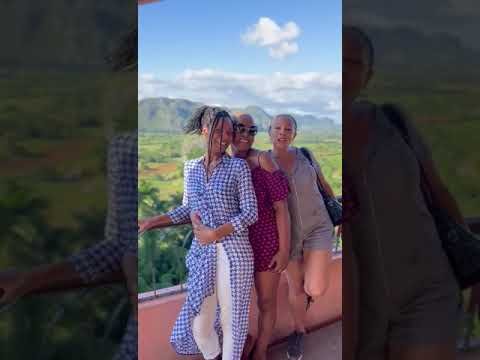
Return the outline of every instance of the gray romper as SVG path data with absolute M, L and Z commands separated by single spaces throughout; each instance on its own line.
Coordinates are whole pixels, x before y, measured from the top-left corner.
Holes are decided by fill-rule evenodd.
M 317 181 L 317 174 L 307 158 L 303 155 L 299 149 L 296 149 L 296 156 L 294 168 L 291 174 L 286 174 L 289 182 L 290 192 L 288 198 L 288 203 L 291 220 L 291 243 L 290 260 L 299 260 L 303 255 L 303 250 L 331 250 L 334 242 L 334 228 L 327 211 L 322 196 L 318 190 Z M 321 171 L 319 164 L 314 160 L 315 167 L 320 175 Z
M 344 170 L 350 175 L 359 205 L 358 214 L 352 218 L 351 225 L 354 249 L 358 262 L 360 282 L 359 333 L 358 360 L 383 359 L 388 344 L 433 344 L 455 339 L 459 300 L 459 290 L 438 236 L 434 222 L 425 204 L 421 190 L 419 170 L 415 155 L 404 141 L 399 132 L 377 107 L 374 117 L 369 119 L 371 137 L 362 161 L 348 163 Z M 410 137 L 418 157 L 425 160 L 430 156 L 429 150 L 411 124 L 407 122 Z

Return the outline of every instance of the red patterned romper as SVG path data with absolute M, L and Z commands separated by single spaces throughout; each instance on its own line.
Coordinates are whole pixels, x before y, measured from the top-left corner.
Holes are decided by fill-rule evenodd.
M 257 198 L 258 212 L 258 221 L 249 227 L 249 237 L 254 255 L 254 262 L 255 272 L 263 272 L 269 270 L 269 265 L 273 257 L 277 253 L 279 246 L 279 239 L 273 203 L 279 201 L 287 199 L 289 191 L 288 180 L 281 170 L 277 170 L 271 173 L 265 170 L 259 166 L 251 171 L 253 184 Z

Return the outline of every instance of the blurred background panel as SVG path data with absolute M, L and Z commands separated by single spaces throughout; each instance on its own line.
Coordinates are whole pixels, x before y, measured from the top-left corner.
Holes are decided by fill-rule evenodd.
M 2 48 L 0 55 L 0 220 L 2 227 L 0 238 L 0 271 L 11 269 L 29 269 L 34 266 L 62 260 L 79 250 L 103 241 L 107 206 L 106 162 L 108 143 L 117 134 L 137 129 L 137 68 L 126 69 L 132 61 L 127 55 L 133 33 L 136 45 L 137 3 L 133 1 L 102 1 L 84 0 L 37 2 L 4 0 L 0 14 L 0 41 Z M 0 359 L 107 359 L 112 357 L 121 337 L 130 307 L 122 285 L 96 289 L 47 294 L 29 297 L 0 313 Z

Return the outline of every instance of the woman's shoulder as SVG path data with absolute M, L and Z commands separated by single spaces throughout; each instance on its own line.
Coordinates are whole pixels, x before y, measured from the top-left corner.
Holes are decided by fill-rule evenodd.
M 248 164 L 246 160 L 242 158 L 234 157 L 228 157 L 227 160 L 234 168 L 237 168 L 248 167 Z
M 201 165 L 201 163 L 203 159 L 203 157 L 198 157 L 200 158 L 190 159 L 185 161 L 184 164 L 184 169 L 192 169 Z
M 203 160 L 203 156 L 198 158 L 193 159 L 189 159 L 184 162 L 185 165 L 195 165 L 199 163 Z
M 258 156 L 258 165 L 264 170 L 270 173 L 280 170 L 279 166 L 278 165 L 273 158 L 271 152 L 265 151 L 259 151 Z
M 302 160 L 310 164 L 311 162 L 315 162 L 316 160 L 312 151 L 306 147 L 301 147 L 299 148 L 295 148 L 296 150 L 296 156 Z
M 353 109 L 354 116 L 355 116 L 358 123 L 357 131 L 360 133 L 365 132 L 379 135 L 391 133 L 392 126 L 391 122 L 387 115 L 383 109 L 383 105 L 376 104 L 368 101 L 361 101 L 356 103 Z

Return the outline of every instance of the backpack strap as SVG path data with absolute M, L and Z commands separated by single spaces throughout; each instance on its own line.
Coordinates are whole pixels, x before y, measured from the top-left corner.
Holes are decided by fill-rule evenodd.
M 434 202 L 433 196 L 430 184 L 423 165 L 419 158 L 417 153 L 411 141 L 405 120 L 403 115 L 394 104 L 384 104 L 379 108 L 383 111 L 387 118 L 398 131 L 402 137 L 407 146 L 409 146 L 415 157 L 420 171 L 420 186 L 424 196 L 426 202 L 428 207 L 432 210 Z
M 407 145 L 414 151 L 414 149 L 410 139 L 408 130 L 403 116 L 399 110 L 392 104 L 386 104 L 380 105 L 380 109 L 386 116 L 398 131 Z
M 313 161 L 308 150 L 304 147 L 301 147 L 300 150 L 302 154 L 306 157 L 312 166 L 313 166 Z
M 317 183 L 322 192 L 324 191 L 322 184 L 321 184 L 319 175 L 315 166 L 312 158 L 309 151 L 305 147 L 301 147 L 300 150 L 302 154 L 306 157 L 315 171 L 315 172 L 317 176 Z

